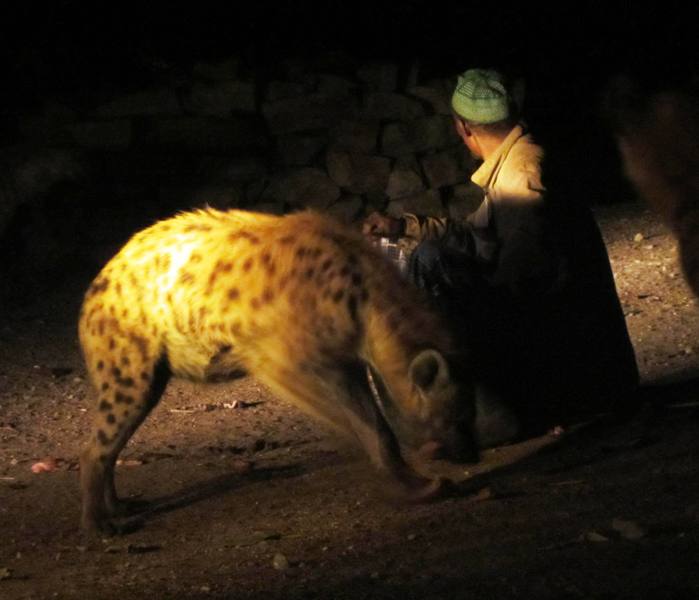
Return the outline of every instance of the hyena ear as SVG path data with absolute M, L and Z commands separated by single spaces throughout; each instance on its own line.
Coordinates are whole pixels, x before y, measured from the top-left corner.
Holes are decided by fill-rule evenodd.
M 448 364 L 442 355 L 438 351 L 431 349 L 421 351 L 417 356 L 412 359 L 409 369 L 410 380 L 425 394 L 430 396 L 432 392 L 446 385 L 450 382 L 450 377 Z

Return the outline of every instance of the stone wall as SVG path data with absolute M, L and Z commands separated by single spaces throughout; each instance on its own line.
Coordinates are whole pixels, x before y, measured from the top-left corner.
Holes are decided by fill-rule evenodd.
M 19 116 L 18 131 L 21 142 L 46 152 L 71 153 L 88 158 L 95 179 L 104 181 L 102 197 L 115 196 L 115 202 L 146 199 L 175 210 L 208 204 L 220 207 L 242 207 L 280 213 L 305 206 L 328 211 L 350 222 L 375 209 L 461 215 L 479 203 L 479 191 L 467 182 L 474 165 L 453 130 L 447 102 L 454 82 L 448 79 L 422 80 L 418 67 L 383 63 L 314 66 L 290 59 L 272 73 L 258 73 L 234 57 L 212 64 L 197 64 L 173 78 L 161 77 L 143 89 L 101 95 L 86 102 L 47 102 L 39 113 Z M 72 164 L 65 177 L 74 178 L 76 168 Z
M 243 208 L 280 214 L 306 207 L 326 211 L 347 222 L 357 222 L 372 210 L 460 216 L 471 212 L 480 202 L 481 193 L 468 179 L 475 166 L 453 129 L 448 102 L 454 82 L 449 78 L 428 78 L 417 66 L 325 59 L 323 65 L 293 59 L 273 68 L 254 68 L 235 58 L 154 72 L 151 82 L 134 89 L 76 90 L 70 97 L 41 99 L 38 110 L 19 109 L 14 114 L 0 113 L 0 126 L 11 131 L 0 148 L 0 278 L 46 283 L 69 275 L 81 261 L 90 271 L 107 259 L 133 231 L 175 212 L 206 205 L 222 208 Z

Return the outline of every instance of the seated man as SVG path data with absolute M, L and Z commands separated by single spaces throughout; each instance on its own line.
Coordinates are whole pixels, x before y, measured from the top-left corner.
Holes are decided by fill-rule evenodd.
M 471 153 L 484 161 L 470 179 L 484 190 L 484 200 L 478 209 L 464 220 L 404 214 L 399 220 L 373 212 L 362 225 L 366 235 L 409 236 L 421 241 L 410 258 L 408 273 L 414 284 L 426 290 L 453 325 L 472 357 L 482 394 L 504 402 L 516 413 L 525 434 L 537 434 L 555 425 L 587 418 L 598 412 L 629 409 L 638 380 L 637 365 L 616 290 L 605 246 L 590 210 L 560 188 L 545 185 L 547 174 L 544 152 L 520 122 L 503 77 L 495 71 L 472 69 L 460 76 L 452 100 L 456 131 Z

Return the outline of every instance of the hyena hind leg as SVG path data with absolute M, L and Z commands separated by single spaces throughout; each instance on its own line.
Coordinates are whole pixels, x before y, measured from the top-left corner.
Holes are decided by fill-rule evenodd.
M 122 383 L 122 387 L 118 387 L 109 400 L 101 396 L 91 435 L 82 451 L 80 459 L 82 502 L 82 526 L 87 532 L 101 531 L 112 534 L 115 529 L 110 519 L 124 512 L 124 503 L 120 502 L 116 490 L 114 478 L 114 469 L 119 454 L 128 441 L 160 399 L 170 377 L 169 369 L 163 360 L 154 366 L 138 369 L 139 382 L 122 372 L 117 379 Z

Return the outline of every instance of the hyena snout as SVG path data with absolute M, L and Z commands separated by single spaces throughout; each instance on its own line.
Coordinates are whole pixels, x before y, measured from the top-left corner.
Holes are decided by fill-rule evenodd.
M 446 460 L 457 463 L 476 463 L 479 459 L 479 450 L 468 423 L 456 424 L 447 431 L 443 431 L 438 435 L 432 435 L 418 447 L 418 455 L 427 460 Z

